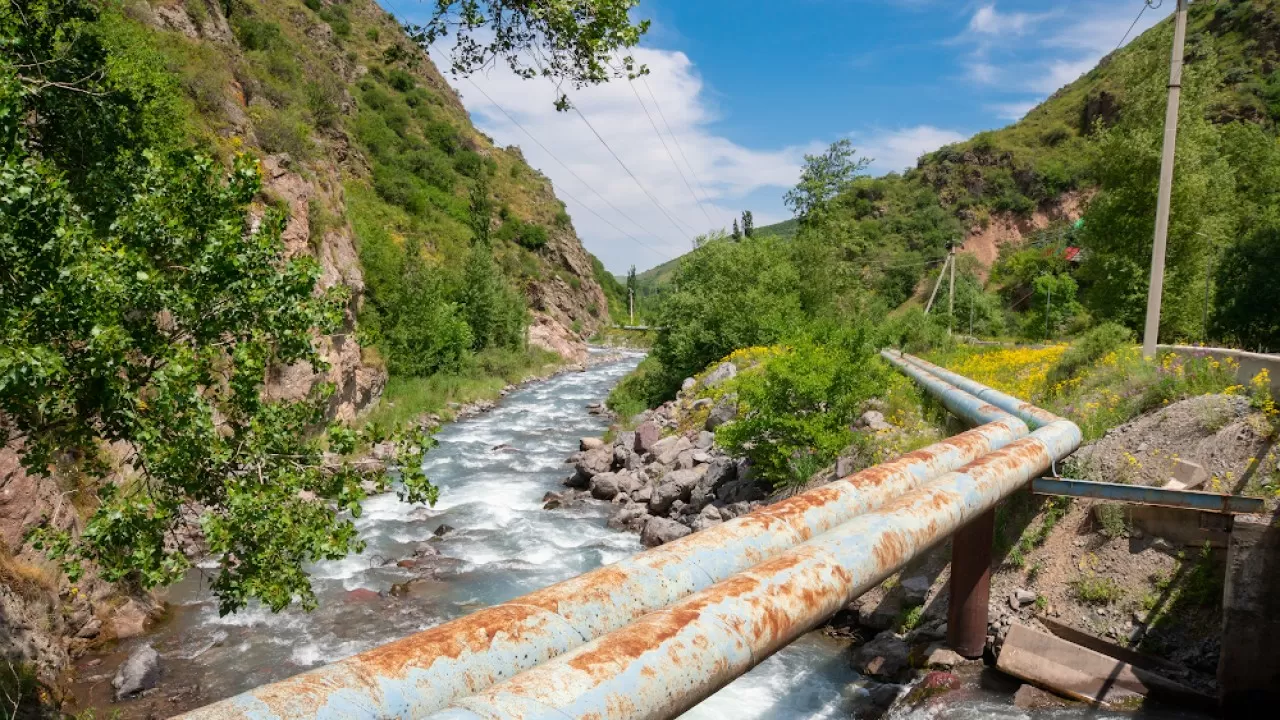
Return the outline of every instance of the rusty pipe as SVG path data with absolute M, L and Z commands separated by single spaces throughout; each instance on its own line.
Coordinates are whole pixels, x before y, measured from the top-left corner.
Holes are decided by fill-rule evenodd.
M 893 460 L 646 552 L 450 622 L 278 682 L 263 686 L 181 716 L 189 720 L 223 718 L 368 718 L 423 716 L 448 704 L 454 698 L 476 692 L 600 636 L 789 549 L 1026 435 L 1025 422 L 1001 412 L 995 421 Z
M 887 361 L 916 382 L 937 399 L 950 411 L 957 416 L 975 425 L 991 422 L 1014 414 L 982 399 L 979 395 L 963 389 L 923 368 L 917 366 L 908 360 L 911 356 L 884 350 L 880 355 Z M 1018 418 L 1025 422 L 1027 418 Z
M 901 360 L 942 381 L 964 392 L 974 396 L 1023 420 L 1033 429 L 1039 428 L 1064 419 L 1021 399 L 1001 392 L 981 384 L 966 377 L 909 354 L 895 353 Z M 882 356 L 889 358 L 895 357 L 894 353 L 882 350 Z M 915 378 L 915 374 L 905 369 L 903 371 Z
M 431 716 L 428 720 L 490 720 L 524 718 L 672 718 L 687 710 L 804 633 L 975 518 L 1078 447 L 1082 434 L 1072 422 L 1060 420 L 913 491 L 780 555 L 730 577 L 667 607 L 479 693 L 456 700 L 450 708 Z

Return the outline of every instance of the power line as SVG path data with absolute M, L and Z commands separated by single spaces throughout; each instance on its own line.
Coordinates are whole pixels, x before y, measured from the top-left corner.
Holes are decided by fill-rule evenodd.
M 641 79 L 645 86 L 648 93 L 652 99 L 662 121 L 677 148 L 678 151 L 685 163 L 699 188 L 704 198 L 709 198 L 704 185 L 684 152 L 677 135 L 672 130 L 667 120 L 656 95 L 647 81 L 647 77 L 642 75 Z
M 1139 12 L 1116 47 L 1116 51 L 1120 49 L 1143 15 L 1146 9 L 1150 8 L 1154 10 L 1159 8 L 1163 4 L 1163 0 L 1144 0 Z
M 651 193 L 618 155 L 578 107 L 575 103 L 569 102 L 569 107 L 579 116 L 609 153 L 631 178 L 646 196 L 673 225 L 681 233 L 689 233 L 696 236 L 697 233 L 687 226 L 682 226 L 656 197 Z M 567 100 L 569 95 L 549 76 L 541 62 L 536 56 L 531 54 L 530 56 L 543 74 Z M 540 54 L 540 50 L 534 45 L 534 51 Z
M 493 105 L 499 109 L 508 119 L 556 162 L 615 211 L 645 232 L 656 237 L 658 235 L 649 230 L 614 205 L 554 154 L 504 108 L 491 97 L 477 84 L 468 76 L 467 81 Z M 588 205 L 570 194 L 561 187 L 560 191 L 595 216 L 613 228 L 641 246 L 667 259 L 671 259 L 669 255 L 655 249 L 619 227 L 595 211 Z
M 571 108 L 583 121 L 606 149 L 633 180 L 642 191 L 654 204 L 680 233 L 688 232 L 696 236 L 696 232 L 686 226 L 682 226 L 650 192 L 604 139 L 581 111 L 576 106 L 571 104 Z
M 678 164 L 668 146 L 634 84 L 632 80 L 628 79 L 628 83 L 642 108 L 652 128 L 659 139 L 668 157 L 680 176 L 685 186 L 710 224 L 715 224 L 711 217 L 694 191 L 683 171 Z

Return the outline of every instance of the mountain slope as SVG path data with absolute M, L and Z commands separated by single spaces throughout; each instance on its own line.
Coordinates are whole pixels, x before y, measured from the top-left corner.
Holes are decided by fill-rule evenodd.
M 353 290 L 348 331 L 354 330 L 359 342 L 333 341 L 331 380 L 340 384 L 335 412 L 349 416 L 376 397 L 378 381 L 390 353 L 388 322 L 421 291 L 405 288 L 403 278 L 421 263 L 444 302 L 460 293 L 460 271 L 471 248 L 467 198 L 481 174 L 486 174 L 495 211 L 493 255 L 532 309 L 531 341 L 570 356 L 582 356 L 582 339 L 609 316 L 592 264 L 548 180 L 526 164 L 517 148 L 500 148 L 471 125 L 466 108 L 428 58 L 405 37 L 396 20 L 371 0 L 236 0 L 226 3 L 199 0 L 127 4 L 127 14 L 154 30 L 154 42 L 180 81 L 190 106 L 192 138 L 225 154 L 245 150 L 263 153 L 268 193 L 290 209 L 286 238 L 292 250 L 314 252 L 323 262 L 326 284 L 342 283 Z M 304 368 L 280 373 L 282 393 L 305 392 L 313 379 Z
M 835 204 L 834 221 L 856 237 L 856 252 L 872 259 L 903 264 L 921 263 L 942 256 L 946 240 L 963 239 L 964 251 L 976 257 L 983 278 L 1004 245 L 1019 245 L 1035 236 L 1065 227 L 1079 219 L 1098 188 L 1098 179 L 1090 176 L 1088 149 L 1099 128 L 1117 124 L 1134 101 L 1131 79 L 1125 77 L 1125 66 L 1142 65 L 1167 78 L 1172 18 L 1168 18 L 1100 61 L 1095 68 L 1050 96 L 1017 122 L 926 154 L 906 173 L 857 181 Z M 1195 3 L 1190 6 L 1186 55 L 1187 73 L 1199 73 L 1211 87 L 1204 105 L 1207 118 L 1218 124 L 1240 121 L 1274 129 L 1280 121 L 1280 3 L 1275 0 L 1225 0 L 1217 3 Z M 642 283 L 652 293 L 669 281 L 677 261 L 671 261 L 641 274 Z M 919 278 L 919 271 L 905 273 L 893 298 L 907 297 Z M 792 237 L 796 228 L 794 220 L 758 230 Z

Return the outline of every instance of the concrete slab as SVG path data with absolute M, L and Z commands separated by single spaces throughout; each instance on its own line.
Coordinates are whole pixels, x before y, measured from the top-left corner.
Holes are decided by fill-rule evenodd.
M 1026 681 L 1069 698 L 1102 705 L 1127 704 L 1139 697 L 1152 696 L 1183 699 L 1197 695 L 1190 689 L 1119 660 L 1023 625 L 1015 624 L 1011 628 L 1001 649 L 997 664 L 998 669 Z

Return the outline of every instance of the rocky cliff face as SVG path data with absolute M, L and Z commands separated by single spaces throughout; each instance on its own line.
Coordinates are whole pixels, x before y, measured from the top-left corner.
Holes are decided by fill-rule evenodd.
M 192 119 L 196 145 L 222 156 L 246 150 L 261 157 L 264 201 L 288 211 L 283 239 L 290 254 L 311 254 L 320 262 L 322 287 L 345 286 L 351 294 L 340 332 L 318 339 L 329 367 L 321 372 L 306 365 L 274 368 L 266 391 L 275 398 L 302 398 L 320 381 L 337 387 L 329 408 L 332 417 L 349 421 L 378 400 L 388 377 L 378 358 L 358 341 L 359 319 L 366 292 L 365 275 L 348 209 L 347 183 L 369 179 L 371 166 L 345 128 L 358 109 L 350 87 L 370 70 L 350 42 L 379 38 L 378 51 L 406 53 L 411 74 L 443 101 L 445 112 L 467 129 L 463 142 L 482 157 L 500 158 L 511 176 L 520 175 L 524 184 L 513 192 L 512 217 L 549 227 L 547 243 L 535 252 L 536 269 L 521 281 L 534 316 L 529 341 L 580 362 L 586 355 L 584 339 L 607 320 L 607 302 L 593 275 L 593 267 L 546 178 L 526 165 L 518 148 L 501 148 L 470 126 L 464 106 L 427 57 L 405 38 L 396 20 L 370 0 L 323 0 L 317 3 L 235 0 L 229 3 L 206 0 L 130 0 L 124 4 L 125 16 L 151 30 L 196 115 Z M 14 664 L 33 668 L 42 682 L 54 688 L 66 664 L 92 644 L 139 635 L 159 614 L 159 602 L 104 582 L 91 571 L 74 586 L 25 541 L 25 532 L 46 517 L 57 528 L 78 531 L 87 510 L 74 504 L 74 481 L 68 477 L 32 477 L 21 468 L 18 445 L 0 447 L 0 656 Z M 253 63 L 271 63 L 260 48 L 248 47 L 224 12 L 228 6 L 233 13 L 256 11 L 285 27 L 285 38 L 306 40 L 284 51 L 306 66 L 308 73 L 325 77 L 335 116 L 300 141 L 305 153 L 280 149 L 297 130 L 263 108 L 273 102 L 270 89 L 252 75 Z
M 212 130 L 225 150 L 255 149 L 263 154 L 264 195 L 287 209 L 290 217 L 284 238 L 290 253 L 312 253 L 322 263 L 322 286 L 345 285 L 352 294 L 345 325 L 339 334 L 321 340 L 330 369 L 320 373 L 307 366 L 276 369 L 270 380 L 270 393 L 277 397 L 301 397 L 320 381 L 336 384 L 330 411 L 337 419 L 352 419 L 379 398 L 387 377 L 384 369 L 359 345 L 357 320 L 364 299 L 365 285 L 357 249 L 359 241 L 349 221 L 343 184 L 352 179 L 370 178 L 370 167 L 346 129 L 357 109 L 351 86 L 371 70 L 346 38 L 377 38 L 383 50 L 407 57 L 408 73 L 444 102 L 445 110 L 468 130 L 464 143 L 482 157 L 504 156 L 503 166 L 517 165 L 531 182 L 514 215 L 524 222 L 543 222 L 550 230 L 547 244 L 536 252 L 539 271 L 523 284 L 533 315 L 528 341 L 579 363 L 586 355 L 585 339 L 607 320 L 607 301 L 594 276 L 591 260 L 569 222 L 551 222 L 563 209 L 548 180 L 526 164 L 518 148 L 497 148 L 490 138 L 472 128 L 461 100 L 425 54 L 407 40 L 395 19 L 372 0 L 321 0 L 318 17 L 343 19 L 324 23 L 299 3 L 297 8 L 273 6 L 269 15 L 286 28 L 285 37 L 305 37 L 308 45 L 303 63 L 324 63 L 336 82 L 338 118 L 308 138 L 315 149 L 307 159 L 263 150 L 278 144 L 276 122 L 257 114 L 244 64 L 259 51 L 247 46 L 224 14 L 224 3 L 201 0 L 157 0 L 129 4 L 127 13 L 162 35 L 179 35 L 190 46 L 226 63 L 226 73 L 206 73 L 197 89 L 189 78 L 185 83 L 203 116 L 197 124 Z M 266 5 L 258 0 L 230 2 L 231 12 L 262 12 Z M 222 77 L 222 87 L 209 87 L 209 78 Z

